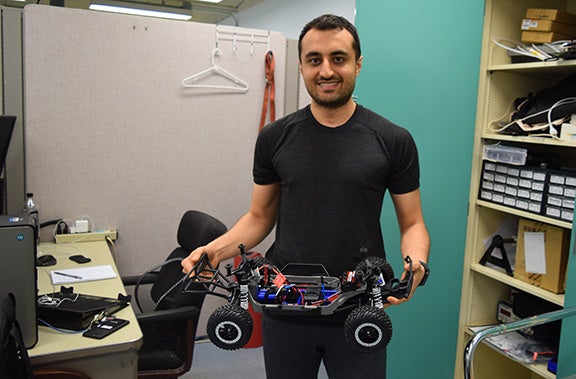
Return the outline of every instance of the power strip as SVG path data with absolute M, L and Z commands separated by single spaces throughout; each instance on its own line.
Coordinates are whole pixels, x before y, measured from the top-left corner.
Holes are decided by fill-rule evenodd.
M 104 241 L 108 237 L 113 240 L 116 240 L 118 235 L 117 230 L 108 230 L 104 231 L 85 233 L 63 234 L 56 234 L 55 237 L 57 243 L 73 243 L 77 242 L 98 241 Z

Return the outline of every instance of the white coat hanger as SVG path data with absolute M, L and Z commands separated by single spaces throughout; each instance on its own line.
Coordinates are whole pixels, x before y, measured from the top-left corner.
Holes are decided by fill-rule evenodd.
M 211 59 L 213 66 L 198 73 L 188 77 L 182 80 L 182 86 L 189 88 L 200 88 L 219 89 L 240 92 L 247 92 L 249 88 L 249 84 L 219 66 L 215 62 L 215 56 L 222 54 L 218 47 L 213 51 Z M 198 81 L 203 78 L 212 74 L 220 75 L 237 84 L 233 86 L 206 84 L 199 84 Z

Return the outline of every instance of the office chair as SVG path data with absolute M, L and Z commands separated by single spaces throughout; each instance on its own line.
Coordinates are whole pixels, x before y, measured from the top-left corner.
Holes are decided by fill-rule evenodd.
M 227 228 L 223 223 L 211 216 L 199 211 L 190 210 L 182 216 L 178 229 L 177 240 L 179 245 L 168 257 L 161 267 L 154 268 L 140 276 L 124 277 L 123 281 L 126 286 L 134 286 L 134 297 L 140 312 L 136 315 L 143 334 L 143 344 L 138 355 L 138 378 L 174 379 L 189 371 L 192 363 L 197 324 L 204 299 L 204 294 L 182 293 L 182 274 L 180 261 L 196 248 L 206 244 L 226 232 Z M 142 310 L 139 297 L 139 285 L 150 285 L 150 299 L 154 304 L 154 310 Z
M 88 375 L 77 371 L 73 371 L 65 369 L 38 369 L 33 371 L 33 378 L 36 379 L 91 379 Z

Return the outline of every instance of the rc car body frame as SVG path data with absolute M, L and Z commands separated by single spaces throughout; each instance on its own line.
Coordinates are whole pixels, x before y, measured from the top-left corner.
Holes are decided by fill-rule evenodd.
M 212 265 L 204 254 L 193 268 L 184 287 L 186 292 L 202 292 L 226 298 L 229 303 L 216 309 L 210 316 L 207 323 L 207 332 L 211 341 L 219 347 L 228 350 L 235 350 L 244 346 L 252 334 L 253 322 L 248 310 L 250 303 L 256 312 L 272 315 L 291 315 L 305 317 L 311 315 L 324 316 L 347 310 L 349 313 L 345 320 L 344 331 L 347 342 L 355 348 L 365 351 L 372 351 L 384 348 L 392 337 L 392 325 L 389 317 L 383 309 L 388 297 L 407 298 L 412 288 L 413 279 L 412 262 L 409 256 L 404 259 L 410 268 L 401 280 L 394 277 L 394 273 L 389 263 L 381 257 L 369 256 L 366 249 L 361 249 L 362 260 L 353 271 L 344 272 L 341 277 L 330 276 L 322 265 L 312 264 L 289 264 L 281 270 L 265 258 L 246 253 L 242 244 L 239 248 L 241 257 L 240 263 L 234 268 L 230 264 L 225 267 L 226 275 Z

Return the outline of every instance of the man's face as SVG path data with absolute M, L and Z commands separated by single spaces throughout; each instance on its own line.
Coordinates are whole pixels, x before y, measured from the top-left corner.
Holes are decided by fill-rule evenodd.
M 300 61 L 300 68 L 307 90 L 315 103 L 328 108 L 336 108 L 345 104 L 350 100 L 355 87 L 356 78 L 361 69 L 362 57 L 356 58 L 353 46 L 353 36 L 346 30 L 322 30 L 312 29 L 306 33 L 301 42 L 302 50 Z

